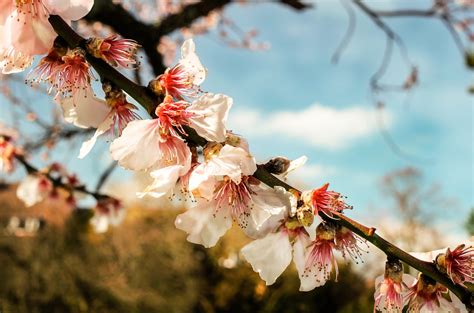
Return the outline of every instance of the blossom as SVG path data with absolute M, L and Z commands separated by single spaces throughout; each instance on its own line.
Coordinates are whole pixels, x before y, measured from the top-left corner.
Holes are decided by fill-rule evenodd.
M 335 225 L 336 224 L 323 222 L 316 227 L 316 239 L 312 241 L 311 245 L 308 247 L 308 251 L 306 259 L 305 270 L 303 275 L 308 278 L 311 278 L 312 282 L 313 288 L 324 285 L 326 281 L 330 279 L 331 273 L 334 267 L 335 273 L 335 279 L 337 282 L 338 270 L 338 266 L 334 254 L 334 249 L 336 248 L 335 239 L 336 234 Z
M 406 296 L 408 309 L 408 312 L 418 313 L 439 312 L 454 313 L 461 312 L 465 312 L 465 309 L 460 301 L 454 294 L 450 293 L 451 301 L 448 301 L 442 294 L 448 293 L 448 289 L 420 272 L 418 278 L 410 288 Z
M 116 226 L 120 224 L 123 220 L 125 218 L 126 212 L 121 202 L 115 198 L 107 197 L 108 198 L 99 199 L 95 208 L 94 209 L 94 215 L 90 222 L 93 226 L 95 231 L 98 233 L 103 233 L 107 231 L 110 226 Z
M 50 14 L 55 14 L 60 16 L 67 21 L 78 20 L 87 14 L 93 6 L 93 0 L 28 0 L 24 1 L 2 1 L 1 9 L 3 14 L 0 15 L 0 20 L 3 44 L 24 55 L 30 56 L 47 53 L 51 47 L 56 36 L 54 31 L 48 20 Z
M 249 236 L 258 237 L 260 229 L 265 222 L 274 215 L 278 215 L 286 209 L 289 204 L 287 197 L 277 190 L 261 186 L 250 176 L 256 169 L 255 160 L 246 150 L 228 145 L 217 144 L 206 147 L 204 153 L 207 160 L 194 168 L 189 178 L 189 190 L 195 195 L 196 203 L 184 213 L 178 216 L 175 223 L 176 227 L 185 231 L 189 234 L 188 240 L 209 247 L 215 245 L 218 240 L 232 226 L 232 220 L 236 220 L 238 224 Z M 208 231 L 211 226 L 212 231 Z
M 154 168 L 156 169 L 174 165 L 190 165 L 190 149 L 182 139 L 168 134 L 164 134 L 159 119 L 154 119 L 150 120 L 138 120 L 130 122 L 123 131 L 121 136 L 114 140 L 109 148 L 113 159 L 118 161 L 119 165 L 125 168 L 135 170 L 144 170 Z
M 206 93 L 191 103 L 184 101 L 173 101 L 172 97 L 168 95 L 160 105 L 156 109 L 156 114 L 160 120 L 162 127 L 170 133 L 176 136 L 180 134 L 187 135 L 183 126 L 189 126 L 195 129 L 198 134 L 209 141 L 223 142 L 226 138 L 226 133 L 225 124 L 227 120 L 228 113 L 232 105 L 233 99 L 225 95 Z
M 159 76 L 154 80 L 150 84 L 151 89 L 158 94 L 165 94 L 177 99 L 183 99 L 184 96 L 194 97 L 199 92 L 199 86 L 204 80 L 206 76 L 206 69 L 202 65 L 198 57 L 195 52 L 195 45 L 193 39 L 187 39 L 183 44 L 181 48 L 181 58 L 177 65 L 171 68 L 166 69 L 165 73 Z
M 303 227 L 288 228 L 284 225 L 276 232 L 268 234 L 264 237 L 253 241 L 242 248 L 241 252 L 243 256 L 251 265 L 254 271 L 258 273 L 261 278 L 266 282 L 266 285 L 272 285 L 288 266 L 293 258 L 301 280 L 300 291 L 308 291 L 314 288 L 303 273 L 305 269 L 305 251 L 310 242 L 309 237 Z
M 307 191 L 303 192 L 302 197 L 303 201 L 308 204 L 312 206 L 315 214 L 322 212 L 330 216 L 335 212 L 341 212 L 342 210 L 352 208 L 344 202 L 343 198 L 340 193 L 333 191 L 328 191 L 329 183 L 325 183 L 322 187 L 311 191 Z
M 16 193 L 18 198 L 24 202 L 27 207 L 32 206 L 37 203 L 42 201 L 53 192 L 53 185 L 51 181 L 45 176 L 41 174 L 30 174 L 20 183 L 17 189 Z
M 474 247 L 472 242 L 467 242 L 469 243 L 458 245 L 454 250 L 448 247 L 446 248 L 424 253 L 416 252 L 410 253 L 414 256 L 422 260 L 429 262 L 434 262 L 438 269 L 442 272 L 447 274 L 453 282 L 463 285 L 466 283 L 474 283 Z
M 448 247 L 445 253 L 441 254 L 436 257 L 436 263 L 439 268 L 446 272 L 453 282 L 463 285 L 465 282 L 470 283 L 474 283 L 474 249 L 473 245 L 467 246 L 463 244 L 457 247 L 452 251 Z
M 397 260 L 387 260 L 385 268 L 385 274 L 376 278 L 375 283 L 375 288 L 376 288 L 374 296 L 375 302 L 374 308 L 378 311 L 385 313 L 401 313 L 404 306 L 404 298 L 409 285 L 411 287 L 415 279 L 411 276 L 403 273 L 403 266 L 401 262 Z
M 61 37 L 57 37 L 54 43 L 53 48 L 49 51 L 47 55 L 40 60 L 38 64 L 28 75 L 28 80 L 32 83 L 37 82 L 35 83 L 45 82 L 50 84 L 52 89 L 56 81 L 60 79 L 58 67 L 62 65 L 63 61 L 62 57 L 67 53 L 67 49 L 62 41 Z
M 363 242 L 361 238 L 345 227 L 343 226 L 337 225 L 336 227 L 335 242 L 337 251 L 338 249 L 342 253 L 343 257 L 349 256 L 350 257 L 358 263 L 362 256 L 361 249 L 359 246 L 359 243 Z
M 140 45 L 134 40 L 120 38 L 115 34 L 103 39 L 95 38 L 89 39 L 87 43 L 87 50 L 94 56 L 102 59 L 113 66 L 120 66 L 125 68 L 129 68 L 137 65 L 136 54 Z
M 54 85 L 58 92 L 63 94 L 65 96 L 72 96 L 80 90 L 85 90 L 90 87 L 92 75 L 90 67 L 85 58 L 85 52 L 80 48 L 67 51 L 67 54 L 62 57 L 62 63 L 54 68 L 54 70 L 50 75 L 55 78 Z
M 124 94 L 115 98 L 106 97 L 106 101 L 96 98 L 91 87 L 79 90 L 71 97 L 62 97 L 59 95 L 54 99 L 62 107 L 64 119 L 68 122 L 82 128 L 96 128 L 94 135 L 83 143 L 80 150 L 79 158 L 84 158 L 91 150 L 95 144 L 99 136 L 108 133 L 112 135 L 120 135 L 127 124 L 131 121 L 140 118 L 134 111 L 137 107 L 127 102 Z

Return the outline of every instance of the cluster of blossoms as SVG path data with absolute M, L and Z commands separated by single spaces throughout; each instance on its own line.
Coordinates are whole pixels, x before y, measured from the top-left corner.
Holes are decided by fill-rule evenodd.
M 324 284 L 333 276 L 337 281 L 338 269 L 336 254 L 358 261 L 363 253 L 359 246 L 363 241 L 350 230 L 336 223 L 344 211 L 351 208 L 340 193 L 330 190 L 328 183 L 317 189 L 304 191 L 267 186 L 253 176 L 259 168 L 246 140 L 227 129 L 225 125 L 233 100 L 226 95 L 203 92 L 200 87 L 208 74 L 196 54 L 193 39 L 186 40 L 182 46 L 179 62 L 151 81 L 148 87 L 159 99 L 152 119 L 139 119 L 135 106 L 129 103 L 124 93 L 109 81 L 101 81 L 106 100 L 95 97 L 91 82 L 93 78 L 87 57 L 100 58 L 111 65 L 128 68 L 138 65 L 135 56 L 138 46 L 134 41 L 113 36 L 103 39 L 92 38 L 82 47 L 71 49 L 60 39 L 56 38 L 47 20 L 50 14 L 57 14 L 69 21 L 79 18 L 90 10 L 93 1 L 77 0 L 73 1 L 32 0 L 2 2 L 0 36 L 2 40 L 0 66 L 5 74 L 25 69 L 31 62 L 33 55 L 46 54 L 32 72 L 30 81 L 47 83 L 56 94 L 55 100 L 62 108 L 65 120 L 79 127 L 96 129 L 94 135 L 83 143 L 79 153 L 80 159 L 88 155 L 100 135 L 108 134 L 114 138 L 110 146 L 111 157 L 126 169 L 146 172 L 154 181 L 137 196 L 178 198 L 184 200 L 186 211 L 176 217 L 175 226 L 186 233 L 188 241 L 208 247 L 213 247 L 235 222 L 253 241 L 243 247 L 241 253 L 268 286 L 273 284 L 293 260 L 300 279 L 300 291 L 309 291 Z M 410 312 L 459 312 L 458 300 L 452 293 L 445 299 L 446 289 L 421 273 L 417 280 L 404 274 L 400 261 L 391 259 L 387 262 L 385 275 L 376 280 L 375 309 L 384 312 L 401 312 L 406 305 Z M 57 184 L 68 190 L 67 202 L 75 206 L 79 183 L 75 175 L 69 175 L 61 166 L 53 165 L 28 177 L 18 187 L 17 195 L 29 206 L 45 199 L 57 197 Z M 472 265 L 474 250 L 470 245 L 445 250 L 433 259 L 437 267 L 457 284 L 473 283 Z M 98 197 L 92 222 L 98 231 L 106 231 L 109 226 L 118 224 L 125 214 L 120 201 L 109 197 Z M 304 164 L 306 157 L 291 161 L 280 156 L 262 166 L 273 174 L 283 178 L 291 171 Z M 0 167 L 7 171 L 11 170 L 14 157 L 18 154 L 12 143 L 13 136 L 0 135 Z M 196 137 L 203 146 L 196 146 Z
M 71 208 L 75 208 L 78 200 L 82 199 L 87 195 L 79 190 L 84 186 L 80 182 L 75 174 L 71 174 L 60 164 L 54 163 L 49 166 L 34 173 L 27 175 L 18 186 L 16 193 L 18 198 L 23 201 L 26 206 L 29 207 L 41 202 L 51 200 L 56 201 L 63 199 L 66 205 Z M 114 226 L 120 223 L 125 215 L 125 211 L 121 202 L 114 198 L 106 196 L 98 199 L 96 206 L 94 208 L 94 215 L 91 222 L 97 232 L 106 232 L 110 224 Z
M 402 312 L 403 308 L 407 308 L 408 312 L 467 312 L 460 300 L 445 287 L 424 274 L 419 273 L 417 278 L 404 273 L 402 263 L 395 259 L 389 259 L 386 263 L 385 274 L 376 279 L 375 307 L 377 311 L 392 313 Z M 455 283 L 465 286 L 465 283 L 473 283 L 474 279 L 474 249 L 472 242 L 468 244 L 461 244 L 453 250 L 449 248 L 433 251 L 426 253 L 412 253 L 412 255 L 423 261 L 434 263 L 440 272 L 447 274 L 450 279 Z

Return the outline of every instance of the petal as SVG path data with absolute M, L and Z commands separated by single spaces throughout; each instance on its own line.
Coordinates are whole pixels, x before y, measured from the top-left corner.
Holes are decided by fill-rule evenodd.
M 281 193 L 281 189 L 262 188 L 259 184 L 259 186 L 252 186 L 251 189 L 253 193 L 252 196 L 252 204 L 251 216 L 257 228 L 261 227 L 272 215 L 279 215 L 281 219 L 290 209 L 290 200 L 287 194 L 282 192 Z
M 137 196 L 141 198 L 145 196 L 145 195 L 149 195 L 153 197 L 158 198 L 165 196 L 172 192 L 180 176 L 181 171 L 184 166 L 178 165 L 165 167 L 157 170 L 152 171 L 150 174 L 154 179 L 153 183 L 147 187 L 143 192 L 137 193 Z
M 159 148 L 161 137 L 159 133 L 159 120 L 155 119 L 151 120 L 138 120 L 129 122 L 125 129 L 123 131 L 121 136 L 113 141 L 110 147 L 110 151 L 113 159 L 118 161 L 119 165 L 125 168 L 135 170 L 143 170 L 151 167 L 160 160 L 161 156 Z
M 176 228 L 180 229 L 188 233 L 187 241 L 197 244 L 201 244 L 207 248 L 214 246 L 221 236 L 222 237 L 232 225 L 232 220 L 229 214 L 224 210 L 215 210 L 216 206 L 215 202 L 210 202 L 201 198 L 194 207 L 189 209 L 184 213 L 177 216 L 175 223 Z
M 111 110 L 107 105 L 105 101 L 95 97 L 92 88 L 87 88 L 86 90 L 80 89 L 71 97 L 63 97 L 58 93 L 55 98 L 55 102 L 59 104 L 62 108 L 65 121 L 73 124 L 78 127 L 85 128 L 91 128 L 89 127 L 97 128 L 106 118 L 109 114 Z
M 224 147 L 220 150 L 219 155 L 208 161 L 206 166 L 206 170 L 209 175 L 220 176 L 229 176 L 236 184 L 240 183 L 242 175 L 251 175 L 257 170 L 255 160 L 248 152 L 241 148 L 234 147 L 229 145 L 224 145 Z
M 97 138 L 108 131 L 113 127 L 114 123 L 114 118 L 113 114 L 109 114 L 106 118 L 99 126 L 93 136 L 82 144 L 78 158 L 83 159 L 91 150 L 95 144 L 97 140 Z
M 310 240 L 308 236 L 302 233 L 297 236 L 297 237 L 293 245 L 293 256 L 295 265 L 297 269 L 300 280 L 300 291 L 308 291 L 312 290 L 320 285 L 312 275 L 308 275 L 305 273 L 307 256 L 309 252 L 307 247 L 310 245 Z
M 193 113 L 193 115 L 190 119 L 191 127 L 195 129 L 199 135 L 210 141 L 220 142 L 224 142 L 226 137 L 225 123 L 226 123 L 229 111 L 232 105 L 233 99 L 225 95 L 208 93 L 203 95 L 192 103 L 190 107 L 186 110 Z
M 94 4 L 94 0 L 43 0 L 44 4 L 49 10 L 51 14 L 60 15 L 63 19 L 70 20 L 78 20 L 88 14 L 92 8 L 93 4 Z
M 19 13 L 15 9 L 12 14 L 7 19 L 4 25 L 3 33 L 9 35 L 9 39 L 2 35 L 4 41 L 8 42 L 10 44 L 18 51 L 31 56 L 34 55 L 43 54 L 47 53 L 53 44 L 56 34 L 47 19 L 47 14 L 44 12 L 40 12 L 33 18 L 28 14 Z
M 412 287 L 415 283 L 416 282 L 416 278 L 408 274 L 403 274 L 402 279 L 403 283 L 408 287 Z
M 290 264 L 292 257 L 292 248 L 287 234 L 281 232 L 269 234 L 263 238 L 255 240 L 243 247 L 241 251 L 243 256 L 251 265 L 254 271 L 258 273 L 261 278 L 269 285 L 273 284 L 276 280 Z
M 195 45 L 193 39 L 187 39 L 183 44 L 181 48 L 181 60 L 178 62 L 184 67 L 191 77 L 191 83 L 195 85 L 200 85 L 205 79 L 207 74 L 207 70 L 203 67 L 198 57 L 195 52 Z
M 31 65 L 33 61 L 33 57 L 23 53 L 16 51 L 13 47 L 9 47 L 11 48 L 0 49 L 0 68 L 2 74 L 11 74 L 21 72 L 23 71 Z M 1 27 L 0 30 L 1 33 Z
M 191 191 L 206 199 L 211 200 L 214 196 L 215 187 L 217 182 L 215 178 L 209 174 L 207 170 L 206 164 L 201 164 L 195 168 L 191 174 L 189 178 L 188 188 Z

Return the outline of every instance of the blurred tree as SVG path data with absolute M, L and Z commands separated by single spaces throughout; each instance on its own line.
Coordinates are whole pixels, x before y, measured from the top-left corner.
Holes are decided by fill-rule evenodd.
M 19 237 L 2 232 L 0 236 L 0 311 L 16 313 L 75 313 L 84 312 L 117 313 L 195 312 L 371 312 L 373 285 L 354 272 L 350 266 L 340 265 L 339 283 L 329 282 L 325 286 L 308 293 L 299 292 L 299 278 L 292 267 L 272 286 L 268 287 L 239 255 L 239 249 L 249 240 L 235 228 L 215 248 L 207 249 L 186 242 L 183 233 L 174 227 L 173 222 L 176 212 L 138 208 L 131 208 L 121 228 L 101 235 L 92 232 L 89 225 L 90 211 L 78 209 L 67 217 L 63 225 L 49 223 L 34 237 Z M 18 212 L 35 215 L 38 209 L 26 209 L 6 205 L 14 195 L 11 189 L 8 193 L 0 193 L 0 208 L 6 208 L 11 216 Z M 7 211 L 1 210 L 4 221 Z
M 425 186 L 422 173 L 418 169 L 411 167 L 406 167 L 389 173 L 382 178 L 381 185 L 382 192 L 387 196 L 392 205 L 389 211 L 397 217 L 398 223 L 391 222 L 389 226 L 384 227 L 384 233 L 386 233 L 388 239 L 397 243 L 404 249 L 408 251 L 427 251 L 438 248 L 444 244 L 442 236 L 436 229 L 429 226 L 435 217 L 436 209 L 441 209 L 451 205 L 449 201 L 441 195 L 441 191 L 438 185 Z

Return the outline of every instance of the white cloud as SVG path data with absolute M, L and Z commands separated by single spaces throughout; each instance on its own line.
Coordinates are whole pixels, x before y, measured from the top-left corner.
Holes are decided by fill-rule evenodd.
M 319 148 L 336 149 L 344 148 L 354 144 L 356 140 L 373 135 L 379 129 L 376 121 L 378 113 L 373 109 L 361 107 L 355 107 L 344 109 L 338 109 L 316 103 L 303 110 L 285 111 L 277 111 L 265 112 L 249 109 L 238 109 L 231 113 L 229 117 L 229 125 L 231 129 L 246 136 L 255 137 L 260 137 L 279 136 L 297 139 L 305 143 Z M 387 128 L 391 126 L 393 118 L 391 113 L 386 110 L 383 114 L 384 124 Z

